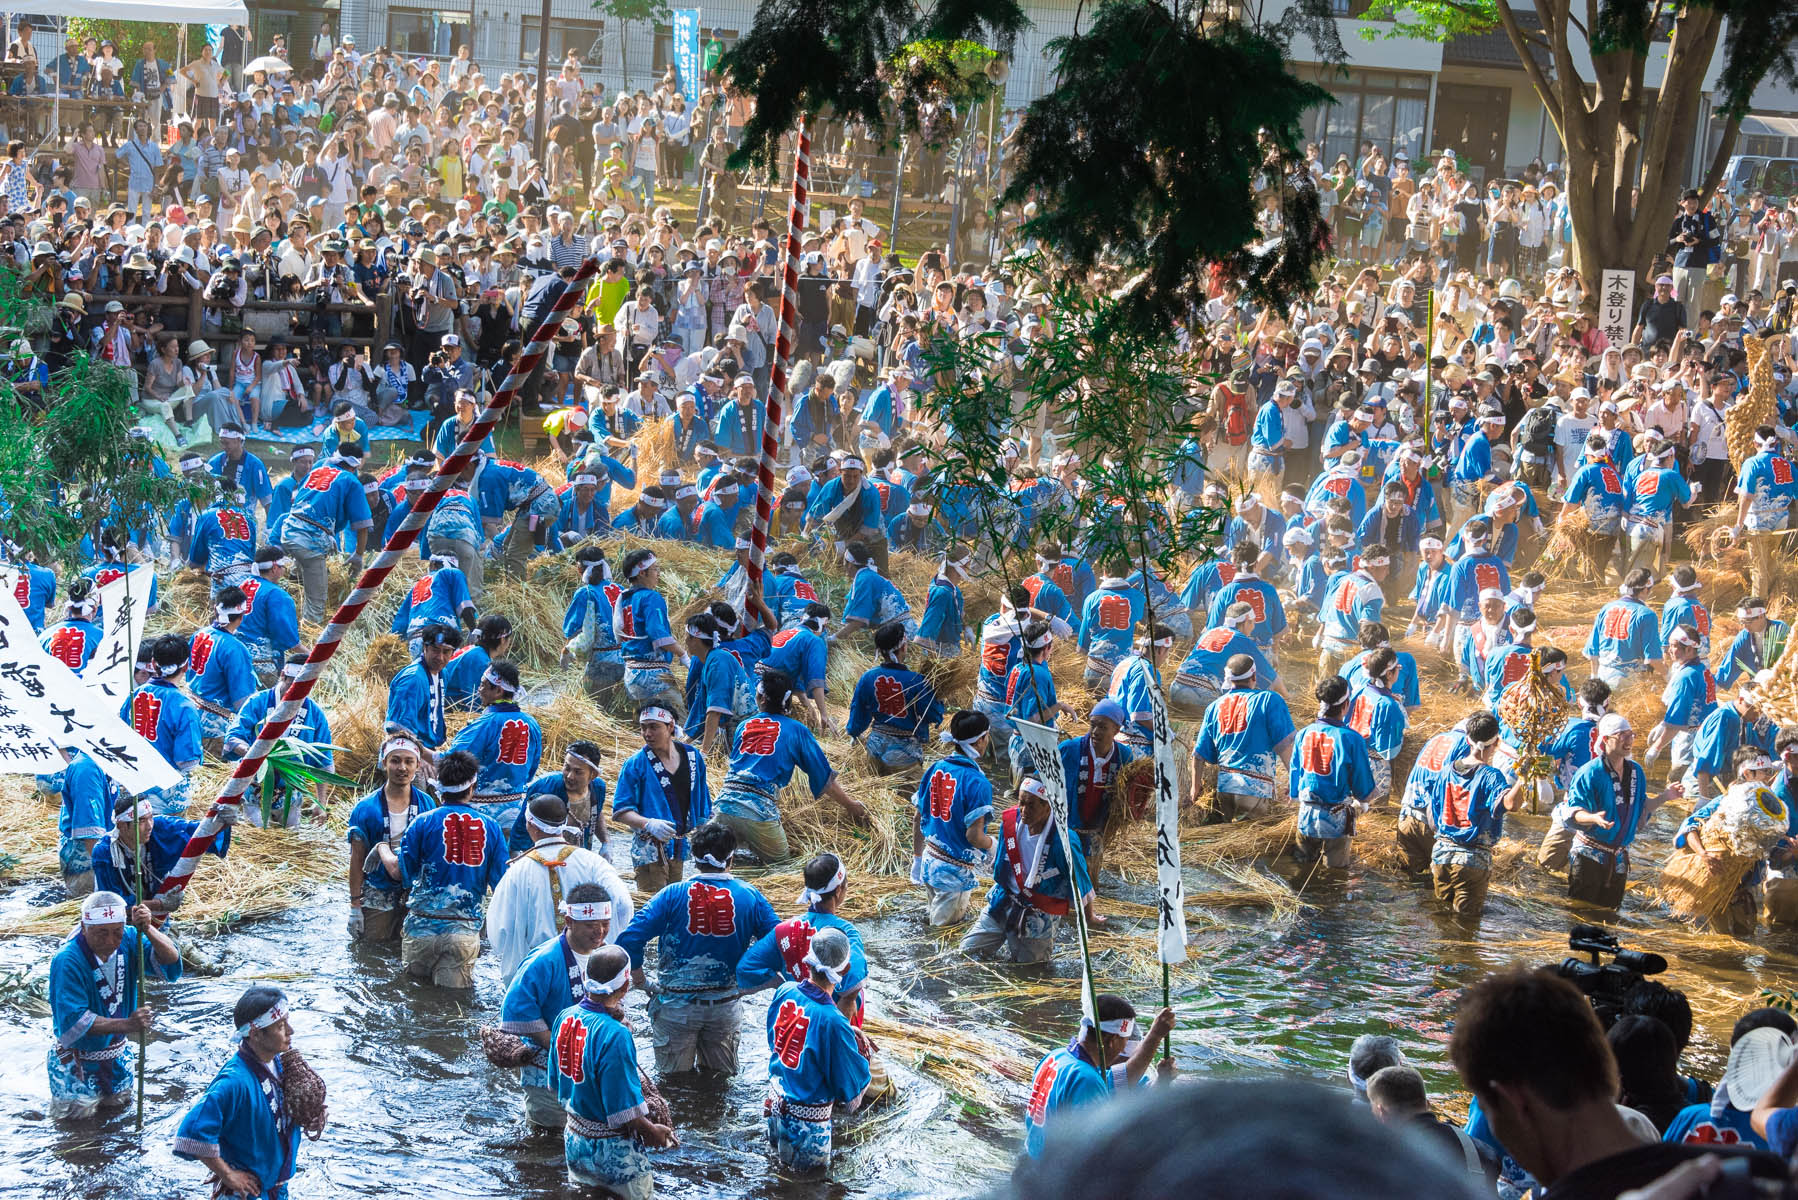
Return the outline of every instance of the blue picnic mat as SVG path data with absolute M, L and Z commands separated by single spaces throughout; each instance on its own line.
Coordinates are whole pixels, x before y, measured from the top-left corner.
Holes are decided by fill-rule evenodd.
M 429 419 L 429 412 L 409 413 L 410 423 L 405 425 L 370 426 L 368 431 L 371 441 L 418 441 Z M 254 441 L 294 445 L 321 442 L 326 430 L 317 430 L 313 427 L 279 427 L 270 432 L 258 432 L 250 438 Z

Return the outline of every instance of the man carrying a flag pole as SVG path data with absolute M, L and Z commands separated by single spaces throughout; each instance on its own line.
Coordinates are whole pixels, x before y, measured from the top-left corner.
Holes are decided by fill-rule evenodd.
M 1107 1100 L 1120 1086 L 1135 1086 L 1142 1081 L 1160 1045 L 1170 1034 L 1176 1020 L 1171 1007 L 1157 1013 L 1145 1036 L 1139 1036 L 1136 1010 L 1124 997 L 1107 993 L 1096 998 L 1096 1019 L 1083 1018 L 1076 1034 L 1067 1044 L 1044 1057 L 1033 1074 L 1025 1121 L 1025 1154 L 1032 1158 L 1041 1157 L 1049 1127 L 1062 1124 L 1058 1113 Z M 1165 1056 L 1155 1070 L 1162 1083 L 1171 1079 L 1176 1071 L 1170 1056 Z

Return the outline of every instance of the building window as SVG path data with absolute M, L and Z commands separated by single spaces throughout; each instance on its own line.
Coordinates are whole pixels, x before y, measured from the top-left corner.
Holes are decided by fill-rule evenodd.
M 1309 137 L 1318 142 L 1326 171 L 1342 155 L 1348 156 L 1352 167 L 1359 168 L 1362 144 L 1369 142 L 1390 162 L 1393 155 L 1401 151 L 1414 160 L 1422 153 L 1430 85 L 1426 76 L 1360 71 L 1345 79 L 1329 74 L 1317 80 L 1334 96 L 1334 103 L 1323 105 L 1307 117 Z
M 1364 16 L 1372 5 L 1372 0 L 1330 0 L 1331 15 L 1340 18 L 1358 18 Z
M 387 45 L 399 54 L 451 57 L 458 47 L 469 41 L 470 19 L 469 11 L 389 9 Z
M 552 64 L 559 64 L 571 49 L 584 64 L 595 67 L 600 64 L 604 41 L 605 26 L 603 22 L 584 22 L 558 19 L 549 27 L 548 56 Z M 521 53 L 524 62 L 534 64 L 539 52 L 538 24 L 527 20 L 522 26 Z

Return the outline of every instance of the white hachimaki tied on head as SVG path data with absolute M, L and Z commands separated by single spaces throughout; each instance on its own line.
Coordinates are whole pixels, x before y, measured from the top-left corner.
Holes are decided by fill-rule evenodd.
M 631 976 L 631 965 L 628 953 L 618 946 L 609 944 L 602 946 L 589 957 L 583 982 L 583 994 L 591 1000 L 602 1001 L 629 989 Z
M 828 926 L 814 933 L 806 953 L 801 960 L 803 964 L 824 977 L 833 989 L 840 986 L 848 970 L 850 959 L 850 943 L 846 933 L 842 930 L 833 926 Z
M 129 905 L 125 898 L 117 893 L 106 891 L 98 891 L 91 894 L 83 901 L 80 911 L 80 923 L 84 929 L 88 928 L 125 923 L 128 917 Z
M 969 708 L 955 713 L 946 727 L 939 735 L 941 743 L 954 745 L 972 760 L 978 762 L 981 751 L 980 741 L 990 735 L 991 721 L 987 714 Z

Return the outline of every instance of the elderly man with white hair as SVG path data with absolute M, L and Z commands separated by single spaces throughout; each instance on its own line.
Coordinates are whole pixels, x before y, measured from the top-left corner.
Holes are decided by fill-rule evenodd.
M 82 904 L 79 930 L 52 956 L 49 993 L 55 1042 L 47 1057 L 53 1119 L 89 1118 L 102 1108 L 120 1108 L 130 1100 L 134 1051 L 129 1036 L 150 1028 L 155 1015 L 140 993 L 140 978 L 132 965 L 145 941 L 149 944 L 148 960 L 159 977 L 170 982 L 181 977 L 181 957 L 175 944 L 156 927 L 147 905 L 130 906 L 117 892 L 98 891 Z

